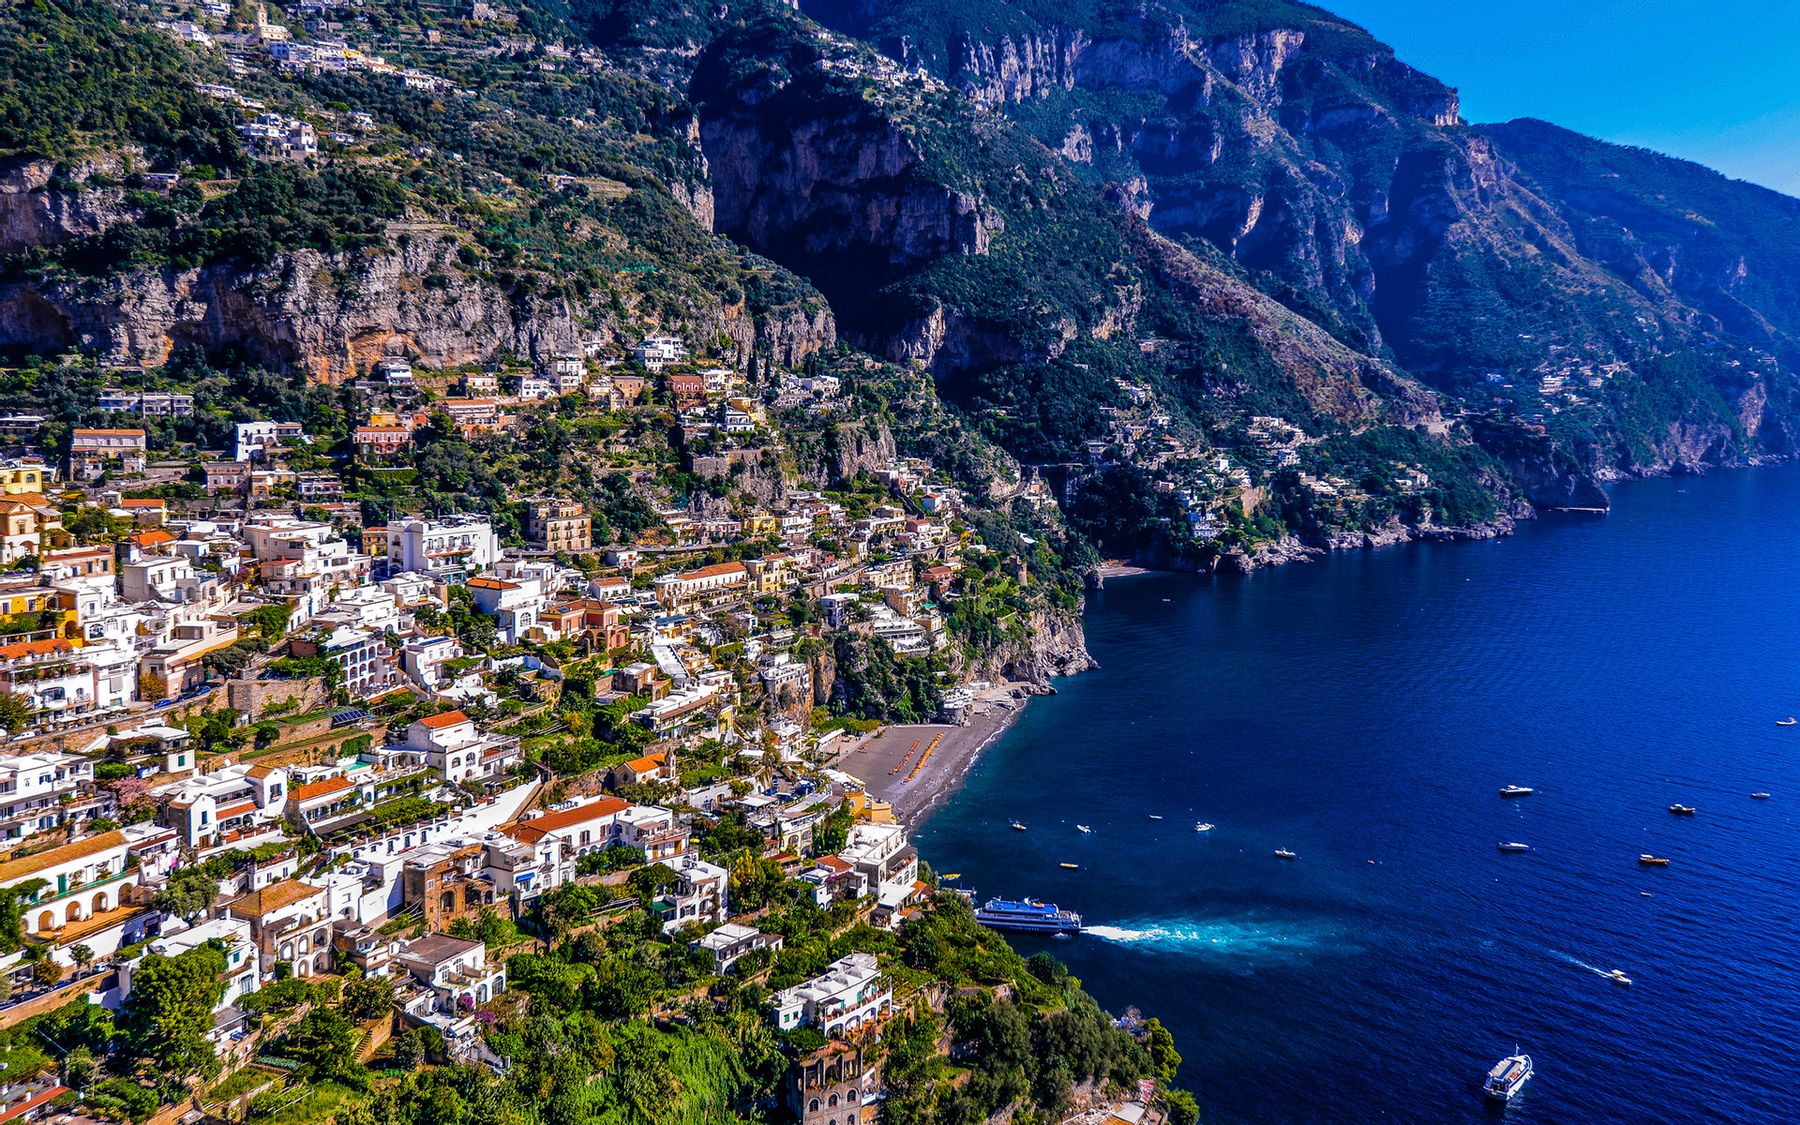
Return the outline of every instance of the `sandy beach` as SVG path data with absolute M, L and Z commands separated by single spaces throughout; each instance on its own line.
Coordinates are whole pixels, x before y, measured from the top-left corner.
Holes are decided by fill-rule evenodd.
M 1013 696 L 1010 689 L 998 688 L 978 699 L 968 725 L 925 724 L 889 727 L 849 748 L 835 763 L 836 767 L 863 780 L 875 797 L 892 802 L 898 820 L 915 828 L 958 787 L 977 757 L 1016 719 L 1028 698 Z

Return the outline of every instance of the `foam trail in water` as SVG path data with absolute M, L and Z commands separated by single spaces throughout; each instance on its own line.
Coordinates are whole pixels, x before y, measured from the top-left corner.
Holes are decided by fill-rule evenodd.
M 1082 934 L 1110 942 L 1169 951 L 1209 955 L 1251 955 L 1302 951 L 1322 947 L 1330 934 L 1289 923 L 1264 923 L 1224 919 L 1208 921 L 1143 922 L 1117 925 L 1085 925 Z
M 1553 951 L 1560 958 L 1577 967 L 1582 968 L 1601 976 L 1610 976 L 1610 972 L 1584 961 L 1569 954 L 1558 951 Z

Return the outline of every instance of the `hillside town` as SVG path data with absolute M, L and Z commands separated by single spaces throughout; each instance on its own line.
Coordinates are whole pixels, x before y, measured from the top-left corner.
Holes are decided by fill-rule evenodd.
M 559 355 L 532 369 L 431 373 L 385 358 L 351 389 L 370 405 L 333 451 L 298 420 L 236 420 L 221 450 L 158 445 L 151 424 L 195 415 L 192 395 L 143 389 L 143 372 L 108 372 L 97 402 L 111 425 L 71 428 L 57 450 L 40 416 L 8 416 L 0 483 L 0 722 L 9 737 L 0 756 L 0 894 L 16 930 L 0 933 L 0 1028 L 82 1004 L 128 1014 L 141 978 L 189 955 L 220 953 L 226 967 L 204 1018 L 203 1045 L 224 1070 L 190 1101 L 214 1114 L 256 1075 L 291 1064 L 296 1011 L 359 989 L 359 1059 L 381 1052 L 505 1071 L 512 1062 L 490 1032 L 556 940 L 630 931 L 685 955 L 701 997 L 708 977 L 775 982 L 760 1010 L 791 1048 L 782 1104 L 806 1125 L 879 1120 L 882 1027 L 943 993 L 862 950 L 785 965 L 776 905 L 800 906 L 824 933 L 897 931 L 940 893 L 891 804 L 838 762 L 892 715 L 845 707 L 846 657 L 916 665 L 924 686 L 897 700 L 909 721 L 963 722 L 982 689 L 951 619 L 960 600 L 1033 582 L 1025 561 L 988 550 L 964 519 L 964 494 L 926 460 L 890 457 L 826 487 L 781 489 L 778 501 L 722 511 L 655 510 L 653 534 L 603 541 L 591 510 L 571 495 L 508 495 L 509 521 L 480 513 L 399 512 L 375 524 L 354 496 L 385 473 L 410 474 L 421 437 L 481 441 L 564 399 L 574 411 L 667 413 L 688 470 L 729 480 L 772 458 L 782 439 L 769 414 L 829 415 L 844 405 L 837 377 L 782 373 L 758 395 L 730 368 L 692 358 L 679 338 L 648 337 L 627 355 Z M 53 1068 L 2 1089 L 11 1121 L 48 1117 L 74 1099 Z M 130 1101 L 120 1087 L 87 1107 Z

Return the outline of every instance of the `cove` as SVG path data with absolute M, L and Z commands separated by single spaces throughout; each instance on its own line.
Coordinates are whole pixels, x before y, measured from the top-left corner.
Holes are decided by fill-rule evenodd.
M 1172 1027 L 1205 1121 L 1272 1123 L 1379 1120 L 1444 1122 L 1488 1119 L 1477 1085 L 1488 1066 L 1517 1047 L 1534 1056 L 1538 1076 L 1504 1114 L 1517 1122 L 1790 1121 L 1800 1112 L 1790 1061 L 1799 1038 L 1800 728 L 1774 725 L 1800 706 L 1800 467 L 1621 485 L 1610 516 L 1551 516 L 1492 543 L 1399 546 L 1223 580 L 1160 574 L 1115 581 L 1091 598 L 1085 626 L 1099 670 L 1061 681 L 975 764 L 963 789 L 917 832 L 921 852 L 981 897 L 1033 895 L 1082 912 L 1090 931 L 1069 941 L 1013 937 L 1025 954 L 1049 948 L 1112 1010 L 1134 1003 Z M 1533 786 L 1532 797 L 1501 800 L 1505 784 Z M 1670 858 L 1667 868 L 1640 867 L 1641 852 Z M 1527 854 L 1500 854 L 1498 841 L 1529 843 Z M 1635 980 L 1628 988 L 1603 977 L 1616 967 Z

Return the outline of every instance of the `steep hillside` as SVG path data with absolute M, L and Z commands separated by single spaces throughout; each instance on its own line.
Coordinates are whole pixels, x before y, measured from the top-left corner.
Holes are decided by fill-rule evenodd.
M 1791 231 L 1793 211 L 1764 192 L 1646 153 L 1629 153 L 1525 124 L 1477 130 L 1461 124 L 1454 90 L 1408 67 L 1362 30 L 1307 5 L 1169 1 L 1131 9 L 1103 3 L 983 2 L 805 0 L 808 13 L 948 82 L 976 101 L 1002 108 L 1088 180 L 1113 184 L 1163 234 L 1208 244 L 1240 264 L 1259 287 L 1360 350 L 1390 356 L 1400 367 L 1463 399 L 1486 403 L 1495 379 L 1581 386 L 1581 402 L 1552 402 L 1546 421 L 1569 409 L 1600 435 L 1586 446 L 1600 471 L 1660 468 L 1694 456 L 1690 431 L 1706 430 L 1716 461 L 1788 449 L 1792 377 L 1758 354 L 1792 349 L 1787 294 L 1800 264 L 1783 237 L 1746 258 L 1751 216 Z M 1709 383 L 1724 407 L 1685 394 L 1669 429 L 1648 442 L 1613 440 L 1621 418 L 1638 414 L 1635 389 L 1611 386 L 1616 376 L 1638 377 L 1660 357 L 1722 348 L 1733 353 L 1732 375 Z M 1682 264 L 1669 281 L 1655 278 L 1673 256 Z
M 792 363 L 834 342 L 831 312 L 805 282 L 710 235 L 710 202 L 689 116 L 680 101 L 653 85 L 572 57 L 533 59 L 531 46 L 413 49 L 415 80 L 379 73 L 283 72 L 249 31 L 259 67 L 234 74 L 218 51 L 185 47 L 93 0 L 28 5 L 0 29 L 0 58 L 16 76 L 0 103 L 0 342 L 24 350 L 88 349 L 115 363 L 158 363 L 186 344 L 341 381 L 388 354 L 412 354 L 431 367 L 578 350 L 586 340 L 623 343 L 622 331 L 679 325 L 703 339 L 728 338 L 732 355 Z M 235 122 L 254 111 L 305 127 L 323 138 L 320 155 L 301 164 L 256 159 L 239 137 Z M 145 178 L 148 172 L 178 175 L 176 186 Z

